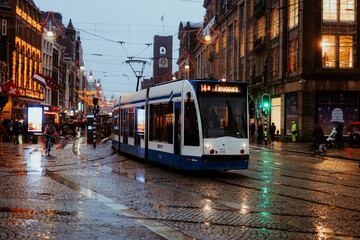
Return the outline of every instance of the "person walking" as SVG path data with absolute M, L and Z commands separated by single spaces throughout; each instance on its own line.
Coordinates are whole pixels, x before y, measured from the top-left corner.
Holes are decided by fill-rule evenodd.
M 291 134 L 292 132 L 292 142 L 296 142 L 297 129 L 297 125 L 296 125 L 295 121 L 292 121 Z
M 250 127 L 250 130 L 251 138 L 254 139 L 255 131 L 255 125 L 253 122 Z
M 14 121 L 13 125 L 13 129 L 14 141 L 13 140 L 14 144 L 19 144 L 19 123 L 16 121 Z
M 272 124 L 269 129 L 270 134 L 272 143 L 273 146 L 275 138 L 276 127 L 273 121 Z

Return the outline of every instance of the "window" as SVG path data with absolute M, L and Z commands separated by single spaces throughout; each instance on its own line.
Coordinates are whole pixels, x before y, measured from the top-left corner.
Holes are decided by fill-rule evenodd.
M 7 20 L 6 19 L 2 19 L 2 28 L 1 26 L 2 31 L 1 31 L 3 36 L 6 36 L 7 34 Z
M 244 39 L 244 33 L 241 33 L 240 36 L 240 57 L 244 57 L 244 48 L 245 50 L 244 44 L 245 46 Z
M 335 35 L 323 35 L 322 40 L 322 66 L 325 67 L 335 67 L 336 58 L 335 43 Z
M 184 145 L 191 146 L 198 146 L 200 145 L 199 140 L 199 131 L 198 126 L 197 113 L 193 99 L 191 99 L 185 101 L 185 105 L 184 133 Z
M 150 141 L 155 141 L 173 143 L 173 124 L 174 120 L 173 107 L 173 102 L 169 102 L 168 104 L 150 105 Z
M 254 34 L 253 25 L 250 25 L 248 31 L 248 51 L 252 51 L 253 49 L 253 42 L 254 36 L 253 36 Z
M 273 65 L 272 70 L 273 76 L 274 76 L 278 75 L 279 63 L 278 49 L 276 48 L 274 48 L 273 51 Z
M 276 5 L 275 9 L 271 11 L 271 24 L 270 28 L 271 36 L 270 35 L 271 39 L 272 39 L 278 36 L 279 34 L 279 7 L 280 6 Z
M 340 21 L 354 21 L 355 19 L 355 1 L 353 0 L 340 0 Z
M 297 67 L 297 55 L 298 45 L 298 41 L 297 39 L 293 39 L 293 40 L 289 42 L 288 55 L 288 72 L 295 71 L 296 71 Z
M 337 20 L 337 1 L 339 0 L 323 0 L 323 19 L 326 20 Z
M 338 21 L 338 20 L 343 21 L 355 21 L 355 0 L 323 0 L 322 11 L 323 20 Z
M 289 29 L 297 25 L 298 23 L 298 11 L 299 13 L 298 6 L 298 0 L 289 0 L 288 13 L 288 27 Z
M 339 36 L 339 67 L 342 68 L 349 68 L 353 67 L 353 37 L 351 36 Z
M 261 17 L 258 21 L 258 27 L 257 38 L 260 38 L 265 36 L 265 16 Z

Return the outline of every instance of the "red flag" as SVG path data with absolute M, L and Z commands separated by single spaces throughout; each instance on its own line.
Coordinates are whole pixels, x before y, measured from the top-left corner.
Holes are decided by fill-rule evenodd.
M 20 96 L 20 94 L 17 88 L 12 80 L 4 84 L 5 89 L 8 95 L 11 96 Z
M 162 22 L 164 19 L 164 15 L 162 15 L 161 20 Z

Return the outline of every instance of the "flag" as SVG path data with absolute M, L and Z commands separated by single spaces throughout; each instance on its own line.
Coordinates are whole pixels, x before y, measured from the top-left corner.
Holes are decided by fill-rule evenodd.
M 58 84 L 57 85 L 56 81 L 49 77 L 46 77 L 46 85 L 53 91 L 55 91 L 55 87 L 56 88 Z
M 164 21 L 164 15 L 162 15 L 161 20 L 162 21 Z
M 43 87 L 47 86 L 46 85 L 46 77 L 41 74 L 36 72 L 37 73 L 34 73 L 32 80 L 39 84 Z
M 10 80 L 10 81 L 4 84 L 4 85 L 6 92 L 9 96 L 20 96 L 19 90 L 17 88 L 12 80 Z

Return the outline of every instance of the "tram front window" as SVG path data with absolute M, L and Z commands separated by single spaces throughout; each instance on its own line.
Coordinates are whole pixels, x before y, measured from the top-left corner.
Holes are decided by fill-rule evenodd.
M 212 138 L 216 137 L 229 136 L 239 138 L 247 138 L 247 118 L 246 97 L 242 96 L 241 97 L 237 96 L 199 96 L 199 102 L 201 111 L 203 128 L 204 138 Z

